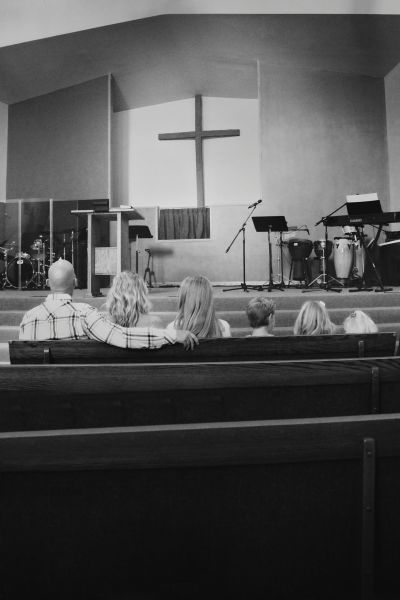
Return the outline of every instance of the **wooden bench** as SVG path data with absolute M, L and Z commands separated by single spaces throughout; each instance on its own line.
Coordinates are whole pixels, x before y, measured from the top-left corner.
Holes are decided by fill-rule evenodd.
M 129 350 L 115 347 L 92 340 L 85 340 L 15 341 L 9 342 L 10 360 L 11 364 L 72 363 L 125 363 L 200 362 L 297 359 L 384 356 L 399 355 L 399 333 L 382 332 L 375 334 L 347 334 L 315 336 L 295 336 L 256 338 L 203 339 L 193 352 L 185 351 L 181 345 L 166 346 L 158 350 Z
M 310 600 L 364 600 L 398 598 L 400 594 L 398 571 L 398 541 L 400 537 L 400 415 L 379 416 L 135 428 L 37 432 L 0 434 L 0 449 L 2 542 L 0 549 L 2 572 L 2 595 L 9 600 L 29 597 L 36 589 L 42 599 L 94 598 L 119 600 L 131 598 L 306 598 Z
M 167 364 L 51 365 L 0 365 L 0 431 L 88 427 L 119 426 L 308 417 L 399 412 L 400 400 L 400 357 L 383 358 L 345 359 L 294 361 L 279 361 Z

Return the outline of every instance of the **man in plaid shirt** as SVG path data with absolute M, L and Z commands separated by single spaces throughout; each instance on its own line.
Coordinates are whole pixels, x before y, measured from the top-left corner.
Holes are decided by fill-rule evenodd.
M 48 279 L 51 292 L 43 303 L 27 312 L 24 316 L 20 325 L 19 340 L 26 340 L 71 339 L 90 338 L 120 347 L 136 349 L 143 348 L 155 349 L 167 344 L 181 343 L 187 349 L 193 349 L 198 342 L 196 337 L 189 331 L 178 331 L 169 332 L 165 330 L 150 327 L 140 328 L 133 327 L 127 328 L 115 324 L 97 310 L 86 303 L 76 303 L 71 300 L 76 280 L 72 264 L 68 261 L 60 259 L 49 268 Z

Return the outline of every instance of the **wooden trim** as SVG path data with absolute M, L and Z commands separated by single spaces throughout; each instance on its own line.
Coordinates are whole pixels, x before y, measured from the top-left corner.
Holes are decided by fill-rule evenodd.
M 379 449 L 379 456 L 400 456 L 400 415 L 349 417 L 318 419 L 301 419 L 249 422 L 115 428 L 6 433 L 0 434 L 0 471 L 60 470 L 126 468 L 139 469 L 199 466 L 261 464 L 316 461 L 325 460 L 362 459 L 364 438 L 374 438 Z
M 219 363 L 206 362 L 202 363 L 102 364 L 100 378 L 98 365 L 89 364 L 29 365 L 0 365 L 0 391 L 32 391 L 36 389 L 45 389 L 47 393 L 59 393 L 62 389 L 72 393 L 104 394 L 106 390 L 116 393 L 138 390 L 169 390 L 234 388 L 265 387 L 275 386 L 280 387 L 334 384 L 367 384 L 371 382 L 371 369 L 379 366 L 380 382 L 400 382 L 400 358 L 391 357 L 379 359 L 345 359 L 298 361 L 218 362 Z

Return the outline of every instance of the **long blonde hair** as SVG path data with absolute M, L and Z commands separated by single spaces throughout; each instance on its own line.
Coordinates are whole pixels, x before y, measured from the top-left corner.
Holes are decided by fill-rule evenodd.
M 107 295 L 106 306 L 109 315 L 112 321 L 124 327 L 132 327 L 136 325 L 139 319 L 140 315 L 148 313 L 151 307 L 148 297 L 148 292 L 147 287 L 142 277 L 129 271 L 123 271 L 114 277 L 112 284 Z
M 360 310 L 355 310 L 346 318 L 343 324 L 344 329 L 345 333 L 374 333 L 378 332 L 378 327 L 370 317 L 364 312 Z
M 324 302 L 318 301 L 307 301 L 302 306 L 296 319 L 294 326 L 294 335 L 313 335 L 330 334 L 334 333 L 336 328 L 330 319 Z
M 210 281 L 205 276 L 197 276 L 193 277 L 186 277 L 182 282 L 180 287 L 178 312 L 174 324 L 175 329 L 185 329 L 190 331 L 200 338 L 218 337 L 222 337 L 222 329 L 217 318 L 215 313 L 213 293 Z

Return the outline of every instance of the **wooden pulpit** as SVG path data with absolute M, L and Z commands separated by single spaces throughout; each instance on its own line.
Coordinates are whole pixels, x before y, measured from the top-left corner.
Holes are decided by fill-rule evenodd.
M 96 212 L 93 210 L 74 210 L 70 213 L 81 215 L 87 215 L 88 222 L 87 251 L 88 255 L 87 268 L 87 296 L 101 296 L 98 275 L 114 275 L 131 268 L 130 259 L 129 230 L 129 220 L 143 220 L 144 218 L 139 212 L 132 208 L 116 207 L 104 212 Z M 116 221 L 116 247 L 111 247 L 99 246 L 100 240 L 100 227 L 105 221 L 109 222 Z

